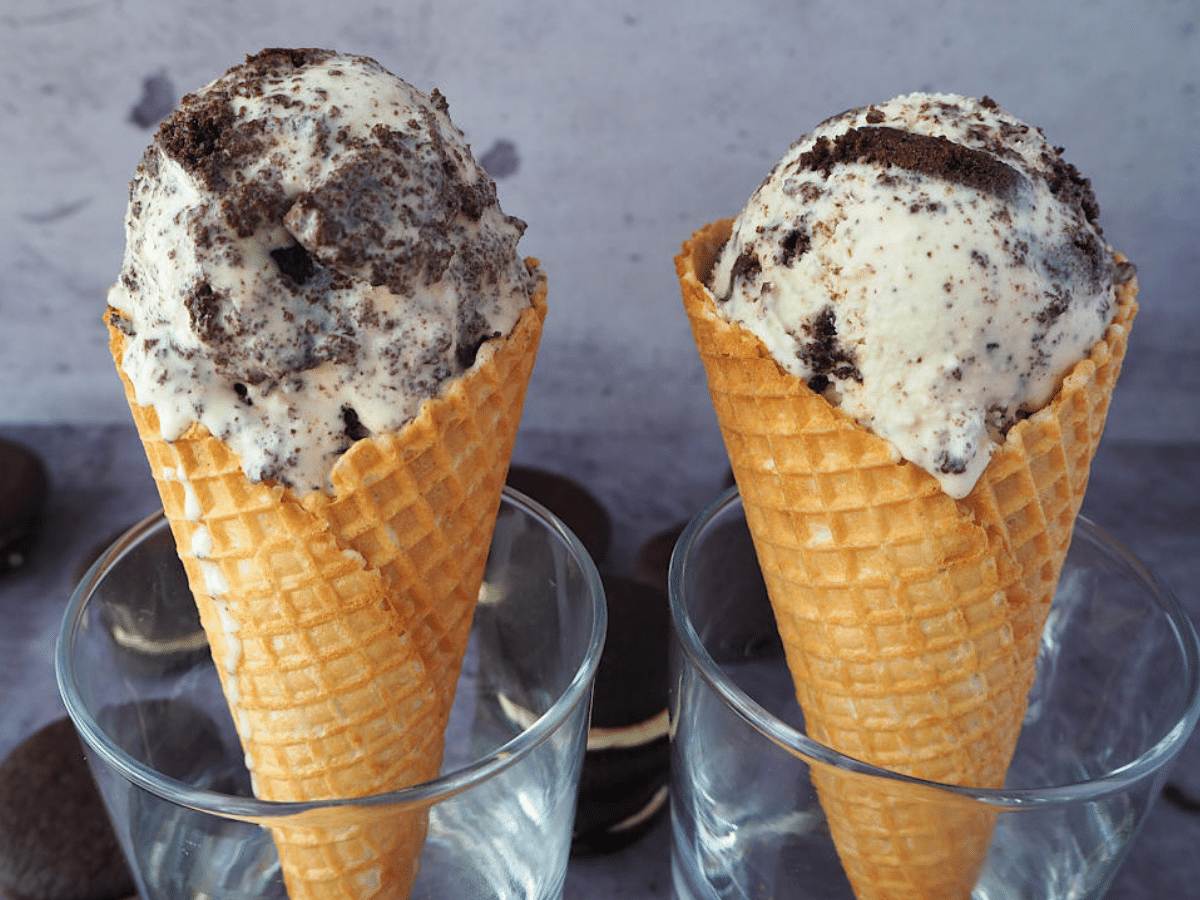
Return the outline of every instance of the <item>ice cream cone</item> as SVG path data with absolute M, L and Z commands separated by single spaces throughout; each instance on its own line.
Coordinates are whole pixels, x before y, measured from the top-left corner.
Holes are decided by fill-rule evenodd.
M 163 441 L 154 408 L 139 406 L 124 372 L 125 388 L 209 641 L 259 799 L 288 801 L 363 797 L 427 781 L 440 771 L 445 730 L 546 309 L 546 281 L 539 271 L 539 287 L 510 336 L 483 344 L 472 367 L 442 388 L 399 433 L 360 439 L 340 458 L 331 475 L 333 491 L 298 496 L 278 484 L 249 481 L 229 446 L 194 423 L 178 441 Z M 290 898 L 406 897 L 416 875 L 427 822 L 423 812 L 390 817 L 378 810 L 350 809 L 317 820 L 303 817 L 273 829 Z M 110 325 L 111 350 L 120 371 L 125 335 Z
M 892 448 L 780 367 L 757 337 L 717 316 L 706 283 L 714 260 L 731 232 L 727 219 L 698 231 L 676 259 L 682 293 L 810 736 L 849 756 L 921 779 L 984 788 L 1002 786 L 1024 716 L 1042 631 L 1066 553 L 1136 309 L 1136 279 L 1119 286 L 1116 319 L 1090 355 L 1074 367 L 1049 405 L 1011 428 L 970 495 L 954 501 L 924 469 L 898 460 Z M 814 770 L 813 776 L 843 864 L 858 898 L 966 898 L 991 840 L 992 817 L 953 803 L 936 805 L 919 788 L 886 795 L 854 776 Z

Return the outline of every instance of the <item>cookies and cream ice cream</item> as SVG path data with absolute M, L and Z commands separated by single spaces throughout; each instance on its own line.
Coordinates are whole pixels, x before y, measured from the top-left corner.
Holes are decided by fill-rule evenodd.
M 475 162 L 437 92 L 426 97 L 370 60 L 322 50 L 265 50 L 189 97 L 161 127 L 136 172 L 127 217 L 128 253 L 106 310 L 111 349 L 199 614 L 257 798 L 267 801 L 319 801 L 369 797 L 430 781 L 441 769 L 446 731 L 546 311 L 547 279 L 535 260 L 516 255 L 522 224 L 500 212 L 493 183 Z M 428 807 L 390 804 L 299 812 L 269 826 L 291 900 L 407 896 L 416 876 L 428 823 Z
M 831 119 L 790 149 L 738 219 L 721 219 L 696 231 L 674 259 L 684 301 L 809 738 L 857 760 L 927 781 L 984 788 L 1002 787 L 1022 728 L 1047 621 L 1138 308 L 1134 267 L 1103 243 L 1090 186 L 1036 130 L 1002 113 L 991 101 L 916 93 Z M 1012 865 L 991 843 L 998 808 L 867 778 L 839 767 L 813 766 L 812 779 L 840 860 L 858 900 L 967 900 L 987 860 Z
M 120 278 L 109 294 L 113 324 L 127 336 L 122 369 L 134 385 L 138 404 L 155 407 L 164 437 L 171 440 L 196 421 L 236 450 L 251 481 L 270 479 L 300 492 L 329 488 L 329 470 L 344 450 L 360 437 L 396 432 L 450 378 L 470 366 L 481 341 L 510 332 L 529 300 L 535 280 L 515 250 L 525 224 L 501 212 L 492 180 L 474 160 L 438 91 L 426 96 L 370 59 L 322 50 L 267 50 L 192 95 L 160 127 L 133 180 L 126 222 L 127 248 Z
M 1099 226 L 1097 204 L 1088 183 L 1036 129 L 1004 113 L 993 101 L 919 92 L 835 116 L 795 143 L 752 196 L 716 264 L 710 283 L 718 315 L 743 326 L 762 340 L 779 364 L 895 447 L 898 455 L 930 472 L 956 499 L 969 493 L 1004 433 L 1014 422 L 1047 404 L 1068 370 L 1100 340 L 1114 315 L 1114 262 Z

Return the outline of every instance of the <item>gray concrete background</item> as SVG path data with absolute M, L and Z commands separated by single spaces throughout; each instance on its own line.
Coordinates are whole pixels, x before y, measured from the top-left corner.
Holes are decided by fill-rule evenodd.
M 821 119 L 847 108 L 920 88 L 990 95 L 1015 114 L 1041 127 L 1094 182 L 1109 240 L 1139 264 L 1143 307 L 1110 420 L 1110 434 L 1127 440 L 1199 440 L 1200 222 L 1197 158 L 1200 153 L 1200 4 L 1196 0 L 952 2 L 941 0 L 742 0 L 738 3 L 553 0 L 400 2 L 302 0 L 243 2 L 128 0 L 4 0 L 0 7 L 0 354 L 0 423 L 128 421 L 99 320 L 106 288 L 119 268 L 127 182 L 156 121 L 178 98 L 262 46 L 315 45 L 370 55 L 422 89 L 440 87 L 479 156 L 490 155 L 505 210 L 529 221 L 523 250 L 542 259 L 549 273 L 552 306 L 525 417 L 529 429 L 715 440 L 715 426 L 676 286 L 671 258 L 694 227 L 737 211 L 786 145 Z

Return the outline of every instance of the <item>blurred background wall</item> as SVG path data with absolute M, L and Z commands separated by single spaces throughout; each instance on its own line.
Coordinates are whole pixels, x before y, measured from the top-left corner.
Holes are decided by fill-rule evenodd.
M 452 114 L 496 177 L 504 209 L 528 221 L 523 251 L 541 258 L 549 274 L 552 307 L 527 408 L 526 427 L 584 435 L 615 434 L 711 441 L 716 429 L 674 279 L 672 257 L 693 228 L 737 211 L 786 146 L 819 120 L 844 109 L 916 89 L 991 95 L 1012 113 L 1039 126 L 1095 184 L 1107 237 L 1140 266 L 1143 307 L 1110 420 L 1110 435 L 1135 440 L 1200 440 L 1200 195 L 1197 158 L 1200 154 L 1200 4 L 1196 0 L 953 2 L 941 0 L 749 0 L 710 2 L 552 0 L 367 2 L 363 0 L 180 0 L 3 0 L 0 14 L 0 423 L 128 421 L 100 320 L 106 288 L 120 268 L 127 183 L 157 121 L 185 94 L 264 46 L 324 46 L 372 56 L 425 91 L 436 86 L 449 98 Z

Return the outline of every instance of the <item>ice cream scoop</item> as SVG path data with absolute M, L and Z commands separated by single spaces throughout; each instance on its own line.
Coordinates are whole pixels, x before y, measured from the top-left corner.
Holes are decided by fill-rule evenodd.
M 271 479 L 300 491 L 328 490 L 331 465 L 355 439 L 397 431 L 444 382 L 470 366 L 482 341 L 511 331 L 535 284 L 516 248 L 525 224 L 501 212 L 493 182 L 475 161 L 438 91 L 427 96 L 369 59 L 321 50 L 267 50 L 183 100 L 180 108 L 161 125 L 131 184 L 125 257 L 119 280 L 110 292 L 111 322 L 127 336 L 122 368 L 134 386 L 137 403 L 155 408 L 168 441 L 197 421 L 236 450 L 250 479 Z
M 1089 183 L 1038 130 L 1003 112 L 992 100 L 919 92 L 848 112 L 824 122 L 787 151 L 739 216 L 711 277 L 718 314 L 757 335 L 781 365 L 895 447 L 897 454 L 933 474 L 952 497 L 966 496 L 1010 425 L 1046 404 L 1068 371 L 1103 335 L 1115 312 L 1112 255 L 1097 221 L 1098 207 Z

